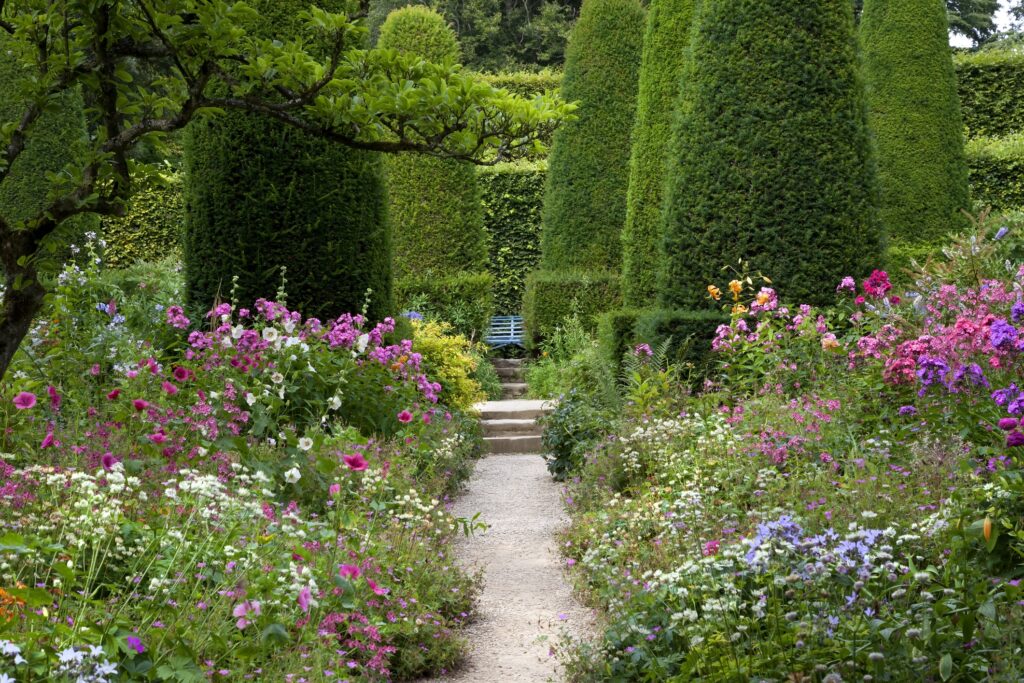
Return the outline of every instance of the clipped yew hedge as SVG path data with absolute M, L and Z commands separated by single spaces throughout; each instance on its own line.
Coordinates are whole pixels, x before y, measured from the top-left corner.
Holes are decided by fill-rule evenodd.
M 479 168 L 478 179 L 481 190 L 485 229 L 488 237 L 489 249 L 488 271 L 493 275 L 495 311 L 500 315 L 518 315 L 522 311 L 526 277 L 539 263 L 541 254 L 540 241 L 542 208 L 546 170 L 545 162 L 526 163 L 520 162 Z
M 585 327 L 592 331 L 596 328 L 597 316 L 606 311 L 620 307 L 622 302 L 620 278 L 618 274 L 604 272 L 570 271 L 563 272 L 535 271 L 528 276 L 524 301 L 524 321 L 529 345 L 534 346 L 547 337 L 560 325 L 564 319 L 574 313 L 578 314 Z
M 1001 51 L 991 51 L 956 55 L 955 62 L 961 106 L 965 126 L 969 137 L 999 137 L 1024 131 L 1024 54 Z
M 107 243 L 106 258 L 108 264 L 117 267 L 128 266 L 140 261 L 154 261 L 179 254 L 184 233 L 185 211 L 181 175 L 174 174 L 166 177 L 162 183 L 155 182 L 143 187 L 136 188 L 129 202 L 125 216 L 103 216 L 102 221 L 102 232 Z
M 973 197 L 978 204 L 1002 211 L 1024 208 L 1024 133 L 1004 138 L 976 138 L 967 144 L 968 159 Z

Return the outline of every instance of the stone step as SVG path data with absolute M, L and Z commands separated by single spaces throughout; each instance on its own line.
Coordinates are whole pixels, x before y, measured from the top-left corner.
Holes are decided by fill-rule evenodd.
M 475 405 L 483 420 L 532 419 L 540 417 L 549 412 L 553 407 L 552 403 L 542 400 L 517 399 L 513 400 L 491 401 Z
M 527 384 L 519 382 L 520 383 L 502 383 L 502 398 L 506 400 L 521 398 L 527 395 L 528 388 Z
M 522 359 L 511 359 L 498 358 L 492 359 L 492 363 L 496 369 L 509 368 L 521 368 L 523 364 Z
M 495 370 L 498 375 L 503 381 L 522 382 L 524 378 L 524 372 L 522 368 L 516 367 L 500 367 Z
M 493 454 L 541 453 L 543 449 L 541 436 L 537 435 L 531 435 L 529 436 L 499 436 L 485 437 L 484 441 L 486 445 L 488 453 Z
M 513 435 L 529 436 L 541 434 L 543 430 L 535 419 L 498 419 L 482 420 L 483 431 L 486 436 Z

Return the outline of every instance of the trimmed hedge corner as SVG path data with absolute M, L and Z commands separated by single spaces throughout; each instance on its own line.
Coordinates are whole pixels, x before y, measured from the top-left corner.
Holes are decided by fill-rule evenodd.
M 396 299 L 401 311 L 416 311 L 430 318 L 438 319 L 450 323 L 457 332 L 473 340 L 481 340 L 488 329 L 491 317 L 494 313 L 493 276 L 489 273 L 460 273 L 444 277 L 408 277 L 397 280 L 395 284 Z
M 1008 210 L 1024 207 L 1024 133 L 1003 138 L 980 138 L 972 140 L 967 144 L 967 154 L 973 197 L 977 203 L 984 207 L 990 207 L 997 211 Z
M 1024 54 L 1004 51 L 989 51 L 956 55 L 955 62 L 963 119 L 969 137 L 995 137 L 1024 132 Z
M 596 329 L 596 315 L 621 307 L 621 285 L 619 275 L 610 273 L 578 272 L 554 272 L 541 270 L 531 273 L 527 280 L 523 311 L 525 326 L 529 344 L 535 346 L 554 331 L 566 316 L 577 313 L 585 326 L 590 330 Z
M 178 174 L 166 176 L 162 185 L 154 183 L 136 189 L 128 203 L 126 216 L 105 216 L 102 220 L 102 233 L 107 243 L 106 260 L 113 267 L 124 267 L 140 261 L 154 261 L 180 253 L 184 229 L 185 213 L 182 178 Z
M 637 323 L 644 311 L 640 309 L 624 308 L 606 312 L 599 315 L 597 319 L 597 332 L 598 346 L 601 356 L 610 367 L 617 368 L 621 367 L 623 357 L 637 342 Z
M 644 311 L 639 315 L 636 325 L 637 341 L 649 344 L 653 348 L 670 339 L 668 356 L 678 363 L 694 365 L 697 377 L 704 377 L 711 362 L 711 345 L 718 327 L 729 322 L 729 316 L 721 311 L 696 311 L 655 309 Z
M 495 312 L 500 315 L 517 315 L 522 311 L 526 276 L 536 268 L 540 260 L 541 214 L 547 165 L 543 162 L 533 163 L 508 163 L 478 169 L 478 181 L 481 191 L 485 228 L 489 243 L 488 269 L 494 278 Z

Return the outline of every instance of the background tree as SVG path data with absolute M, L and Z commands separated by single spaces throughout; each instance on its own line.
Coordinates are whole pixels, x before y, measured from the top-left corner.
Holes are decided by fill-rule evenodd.
M 671 125 L 678 102 L 695 9 L 693 0 L 653 0 L 648 10 L 639 85 L 636 122 L 633 131 L 625 226 L 622 233 L 623 251 L 623 296 L 626 307 L 643 307 L 649 305 L 656 295 L 657 273 L 661 266 L 663 234 L 662 208 L 667 155 L 666 142 L 671 136 Z
M 523 154 L 555 127 L 572 108 L 547 97 L 528 101 L 508 97 L 452 67 L 435 65 L 407 56 L 355 49 L 366 32 L 351 17 L 314 8 L 304 15 L 305 39 L 273 42 L 247 32 L 260 17 L 246 5 L 218 0 L 93 0 L 21 0 L 14 5 L 0 0 L 0 31 L 9 36 L 8 53 L 23 65 L 27 75 L 5 91 L 5 99 L 26 103 L 19 113 L 0 122 L 0 192 L 12 182 L 19 157 L 30 147 L 44 113 L 57 107 L 68 93 L 79 91 L 92 104 L 86 115 L 94 133 L 89 145 L 48 184 L 43 207 L 28 217 L 13 216 L 0 207 L 0 263 L 5 281 L 0 311 L 0 378 L 42 307 L 47 293 L 44 259 L 64 222 L 82 214 L 122 214 L 133 180 L 148 171 L 128 155 L 137 144 L 157 142 L 162 135 L 182 128 L 198 115 L 232 108 L 254 111 L 339 144 L 366 150 L 393 152 L 410 150 L 462 159 L 495 161 Z M 126 78 L 128 64 L 145 64 L 156 77 L 141 84 Z
M 881 220 L 899 265 L 916 250 L 931 248 L 952 230 L 967 227 L 966 218 L 961 212 L 970 208 L 967 166 L 964 151 L 963 125 L 952 57 L 947 36 L 945 16 L 941 0 L 866 0 L 860 27 L 863 68 L 869 112 L 869 123 L 876 140 L 881 198 Z
M 1000 5 L 1000 0 L 945 0 L 947 11 L 948 29 L 956 34 L 964 36 L 979 44 L 987 40 L 996 33 L 995 15 Z M 866 0 L 853 0 L 856 14 L 859 19 Z
M 769 4 L 758 0 L 705 0 L 692 46 L 692 71 L 683 86 L 686 103 L 672 143 L 666 211 L 666 258 L 660 294 L 663 308 L 691 310 L 718 307 L 707 295 L 706 286 L 722 280 L 722 268 L 743 259 L 774 280 L 787 300 L 824 304 L 833 300 L 836 283 L 845 275 L 859 276 L 878 264 L 881 255 L 873 169 L 862 88 L 858 78 L 852 7 L 847 0 L 825 0 L 813 3 L 791 0 Z

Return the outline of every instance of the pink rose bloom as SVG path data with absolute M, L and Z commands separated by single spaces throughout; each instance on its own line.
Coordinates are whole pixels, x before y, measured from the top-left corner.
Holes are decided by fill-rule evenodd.
M 404 424 L 407 424 L 411 422 L 413 418 L 412 413 L 407 410 L 402 410 L 397 416 L 399 421 Z
M 14 397 L 13 402 L 16 408 L 20 410 L 25 410 L 33 408 L 36 404 L 38 398 L 32 393 L 23 391 L 19 393 Z
M 368 465 L 368 461 L 359 453 L 349 455 L 345 455 L 343 459 L 346 465 L 353 471 L 363 471 L 367 469 Z

